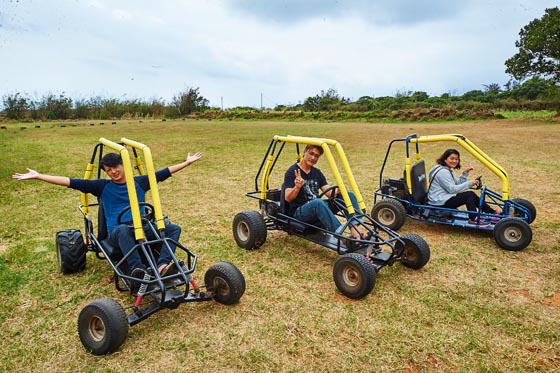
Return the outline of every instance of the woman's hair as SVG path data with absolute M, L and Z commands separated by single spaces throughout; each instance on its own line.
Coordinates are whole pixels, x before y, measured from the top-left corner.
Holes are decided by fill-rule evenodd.
M 122 158 L 120 154 L 114 153 L 109 153 L 107 154 L 101 158 L 101 160 L 100 164 L 103 169 L 105 169 L 105 167 L 114 167 L 118 165 L 123 164 Z
M 447 149 L 440 157 L 436 159 L 436 163 L 443 166 L 446 166 L 445 161 L 447 158 L 453 154 L 457 155 L 459 159 L 459 161 L 456 166 L 455 169 L 459 170 L 461 167 L 460 160 L 460 153 L 455 149 Z

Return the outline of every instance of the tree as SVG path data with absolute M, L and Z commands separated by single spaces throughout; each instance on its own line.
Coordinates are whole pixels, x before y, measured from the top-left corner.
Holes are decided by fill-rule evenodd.
M 184 92 L 182 92 L 172 98 L 172 104 L 175 108 L 178 115 L 181 116 L 189 115 L 193 112 L 202 111 L 208 108 L 209 104 L 208 100 L 203 97 L 199 92 L 199 87 L 195 88 L 189 88 Z
M 462 99 L 465 101 L 477 101 L 482 102 L 486 101 L 485 94 L 480 90 L 472 90 L 463 94 Z
M 505 62 L 507 73 L 520 80 L 529 77 L 541 77 L 555 85 L 560 83 L 560 7 L 545 9 L 545 13 L 542 18 L 533 20 L 520 31 L 518 40 L 514 45 L 519 48 L 519 52 Z
M 491 94 L 496 95 L 502 92 L 501 87 L 498 83 L 490 83 L 492 84 L 485 85 L 483 84 L 484 89 L 485 87 L 485 93 L 487 94 Z
M 72 99 L 64 96 L 64 92 L 57 97 L 55 95 L 51 94 L 43 97 L 43 101 L 39 105 L 40 109 L 44 110 L 44 114 L 47 119 L 66 119 L 70 118 L 72 106 Z
M 20 93 L 17 93 L 13 95 L 7 95 L 3 97 L 4 108 L 5 106 L 4 112 L 7 118 L 12 119 L 19 120 L 24 118 L 27 112 L 31 107 L 30 103 L 28 99 L 20 96 Z
M 334 89 L 330 88 L 326 92 L 322 90 L 320 94 L 313 97 L 309 97 L 304 101 L 303 105 L 304 111 L 332 111 L 340 109 L 340 107 L 347 104 L 349 100 L 343 97 L 339 96 L 338 92 Z
M 526 99 L 530 100 L 541 99 L 546 99 L 549 92 L 550 85 L 543 79 L 539 78 L 533 78 L 524 82 L 520 85 L 512 89 L 510 93 L 510 96 L 517 99 Z
M 411 96 L 410 96 L 413 101 L 422 102 L 426 101 L 430 98 L 429 97 L 428 93 L 421 91 L 415 91 L 417 92 L 413 92 Z

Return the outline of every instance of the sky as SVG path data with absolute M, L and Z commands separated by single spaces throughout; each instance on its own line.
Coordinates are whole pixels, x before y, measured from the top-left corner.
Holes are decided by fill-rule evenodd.
M 511 77 L 505 73 L 505 61 L 517 52 L 515 45 L 521 29 L 531 21 L 544 15 L 545 9 L 560 6 L 560 0 L 231 0 L 0 0 L 0 97 L 20 93 L 36 101 L 48 94 L 61 95 L 79 100 L 97 97 L 148 101 L 156 99 L 169 103 L 173 97 L 191 88 L 198 88 L 201 95 L 214 107 L 228 108 L 242 106 L 273 108 L 277 105 L 294 105 L 330 89 L 353 101 L 363 96 L 379 97 L 421 91 L 437 97 L 443 94 L 460 95 L 471 90 L 484 90 L 484 85 L 494 84 L 505 85 Z

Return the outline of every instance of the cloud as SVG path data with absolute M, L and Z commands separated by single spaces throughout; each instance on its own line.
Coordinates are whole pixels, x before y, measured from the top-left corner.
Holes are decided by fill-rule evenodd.
M 429 1 L 407 0 L 293 0 L 270 1 L 249 0 L 226 0 L 225 4 L 233 11 L 248 14 L 264 22 L 273 21 L 282 24 L 288 24 L 307 21 L 308 20 L 347 17 L 359 17 L 372 24 L 389 25 L 399 24 L 409 26 L 419 23 L 432 21 L 452 17 L 457 14 L 468 5 L 469 1 L 457 1 L 439 0 Z
M 199 87 L 201 93 L 212 105 L 239 106 L 260 106 L 261 93 L 267 106 L 297 103 L 330 88 L 336 89 L 342 96 L 356 99 L 364 95 L 393 95 L 398 91 L 424 91 L 433 96 L 448 92 L 459 94 L 492 83 L 505 84 L 509 78 L 505 73 L 504 61 L 515 53 L 515 41 L 521 28 L 533 19 L 541 17 L 546 7 L 557 6 L 557 0 L 466 0 L 462 1 L 362 0 L 262 0 L 169 0 L 158 2 L 142 0 L 52 0 L 47 2 L 0 0 L 2 7 L 0 11 L 0 95 L 11 92 L 63 92 L 75 96 L 99 95 L 112 97 L 145 98 L 159 97 L 167 100 L 187 87 Z

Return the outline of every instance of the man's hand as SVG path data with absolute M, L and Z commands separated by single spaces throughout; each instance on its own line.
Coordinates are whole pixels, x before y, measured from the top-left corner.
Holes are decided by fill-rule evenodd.
M 203 154 L 202 152 L 198 152 L 193 155 L 192 156 L 189 152 L 186 159 L 187 164 L 189 165 L 197 161 L 202 158 Z
M 23 174 L 17 173 L 11 176 L 13 179 L 20 180 L 29 180 L 34 179 L 43 181 L 51 184 L 65 186 L 70 186 L 70 180 L 68 177 L 48 175 L 46 174 L 42 174 L 34 170 L 27 168 L 27 173 Z
M 23 174 L 17 173 L 16 173 L 13 175 L 12 176 L 13 179 L 20 180 L 24 180 L 35 179 L 37 178 L 39 174 L 37 171 L 27 168 L 27 170 L 28 172 Z
M 305 180 L 301 177 L 301 173 L 300 169 L 297 169 L 293 172 L 295 172 L 295 182 L 294 180 L 295 186 L 299 189 L 305 184 Z

